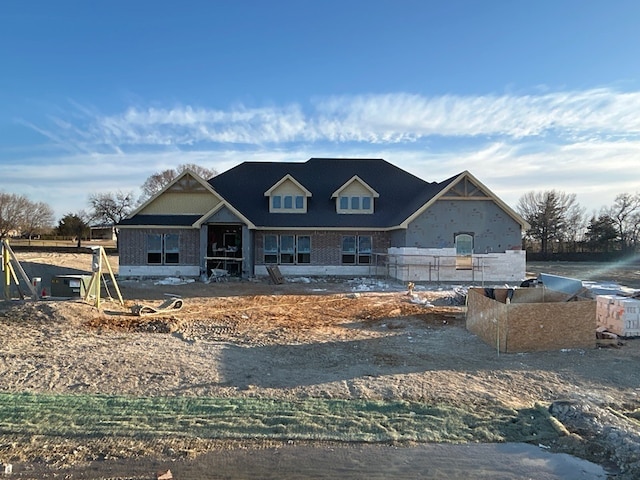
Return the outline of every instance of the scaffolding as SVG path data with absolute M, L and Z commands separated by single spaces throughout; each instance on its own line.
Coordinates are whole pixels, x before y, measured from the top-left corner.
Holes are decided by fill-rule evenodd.
M 404 282 L 409 281 L 427 282 L 439 284 L 445 282 L 464 282 L 469 281 L 474 285 L 477 281 L 484 287 L 485 277 L 485 271 L 487 260 L 494 257 L 480 256 L 467 256 L 463 257 L 452 255 L 430 255 L 373 253 L 373 260 L 369 270 L 370 276 L 381 278 L 392 279 Z

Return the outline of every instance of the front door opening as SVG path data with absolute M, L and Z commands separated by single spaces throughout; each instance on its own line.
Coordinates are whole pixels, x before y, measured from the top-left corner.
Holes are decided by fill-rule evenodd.
M 208 226 L 207 243 L 207 266 L 208 274 L 214 269 L 224 269 L 231 275 L 240 275 L 242 270 L 242 225 L 228 224 L 213 224 Z

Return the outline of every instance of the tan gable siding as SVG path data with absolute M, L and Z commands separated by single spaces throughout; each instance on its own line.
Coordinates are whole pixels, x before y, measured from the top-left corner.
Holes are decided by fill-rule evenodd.
M 272 195 L 305 195 L 305 192 L 301 189 L 293 182 L 288 179 L 271 192 Z
M 214 195 L 209 192 L 204 191 L 200 192 L 180 192 L 168 191 L 161 195 L 139 212 L 139 214 L 204 214 L 208 212 L 221 202 Z
M 356 180 L 354 180 L 340 192 L 340 196 L 371 196 L 371 191 L 364 186 Z

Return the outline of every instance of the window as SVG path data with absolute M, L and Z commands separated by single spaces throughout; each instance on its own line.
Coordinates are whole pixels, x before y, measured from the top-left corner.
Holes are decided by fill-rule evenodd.
M 456 258 L 456 270 L 473 270 L 473 236 L 469 234 L 459 234 L 455 236 Z
M 270 198 L 270 211 L 278 213 L 304 213 L 306 207 L 305 196 L 303 195 L 297 195 L 290 194 L 286 195 L 272 195 Z
M 342 264 L 356 264 L 356 236 L 348 236 L 342 238 Z
M 159 265 L 166 264 L 178 264 L 180 260 L 180 238 L 179 234 L 147 234 L 147 264 Z
M 337 213 L 350 214 L 369 214 L 373 213 L 373 197 L 369 195 L 354 195 L 352 196 L 340 196 L 337 201 Z
M 264 235 L 264 264 L 311 264 L 311 237 L 306 235 L 305 236 L 283 235 Z
M 280 235 L 280 264 L 293 264 L 295 256 L 294 237 L 293 235 Z
M 359 264 L 371 264 L 372 246 L 372 240 L 371 236 L 345 236 L 342 240 L 342 264 L 352 265 Z
M 147 234 L 147 264 L 162 264 L 162 234 Z
M 358 264 L 371 264 L 372 241 L 370 236 L 358 236 Z
M 164 236 L 165 246 L 165 264 L 179 264 L 179 234 L 167 234 Z
M 278 264 L 278 239 L 277 235 L 265 235 L 264 240 L 264 264 Z
M 310 264 L 310 257 L 311 247 L 310 236 L 297 236 L 297 264 Z

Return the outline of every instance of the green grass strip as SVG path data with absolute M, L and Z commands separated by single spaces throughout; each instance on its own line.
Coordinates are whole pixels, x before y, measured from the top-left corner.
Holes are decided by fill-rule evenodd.
M 429 406 L 418 402 L 399 401 L 343 400 L 313 398 L 294 400 L 281 400 L 265 398 L 147 397 L 93 395 L 67 395 L 16 393 L 0 393 L 0 434 L 22 434 L 69 437 L 108 436 L 143 438 L 176 437 L 218 439 L 293 439 L 368 442 L 401 441 L 434 442 L 479 442 L 534 441 L 558 437 L 547 418 L 536 409 L 516 410 L 496 408 L 473 411 L 448 405 Z

